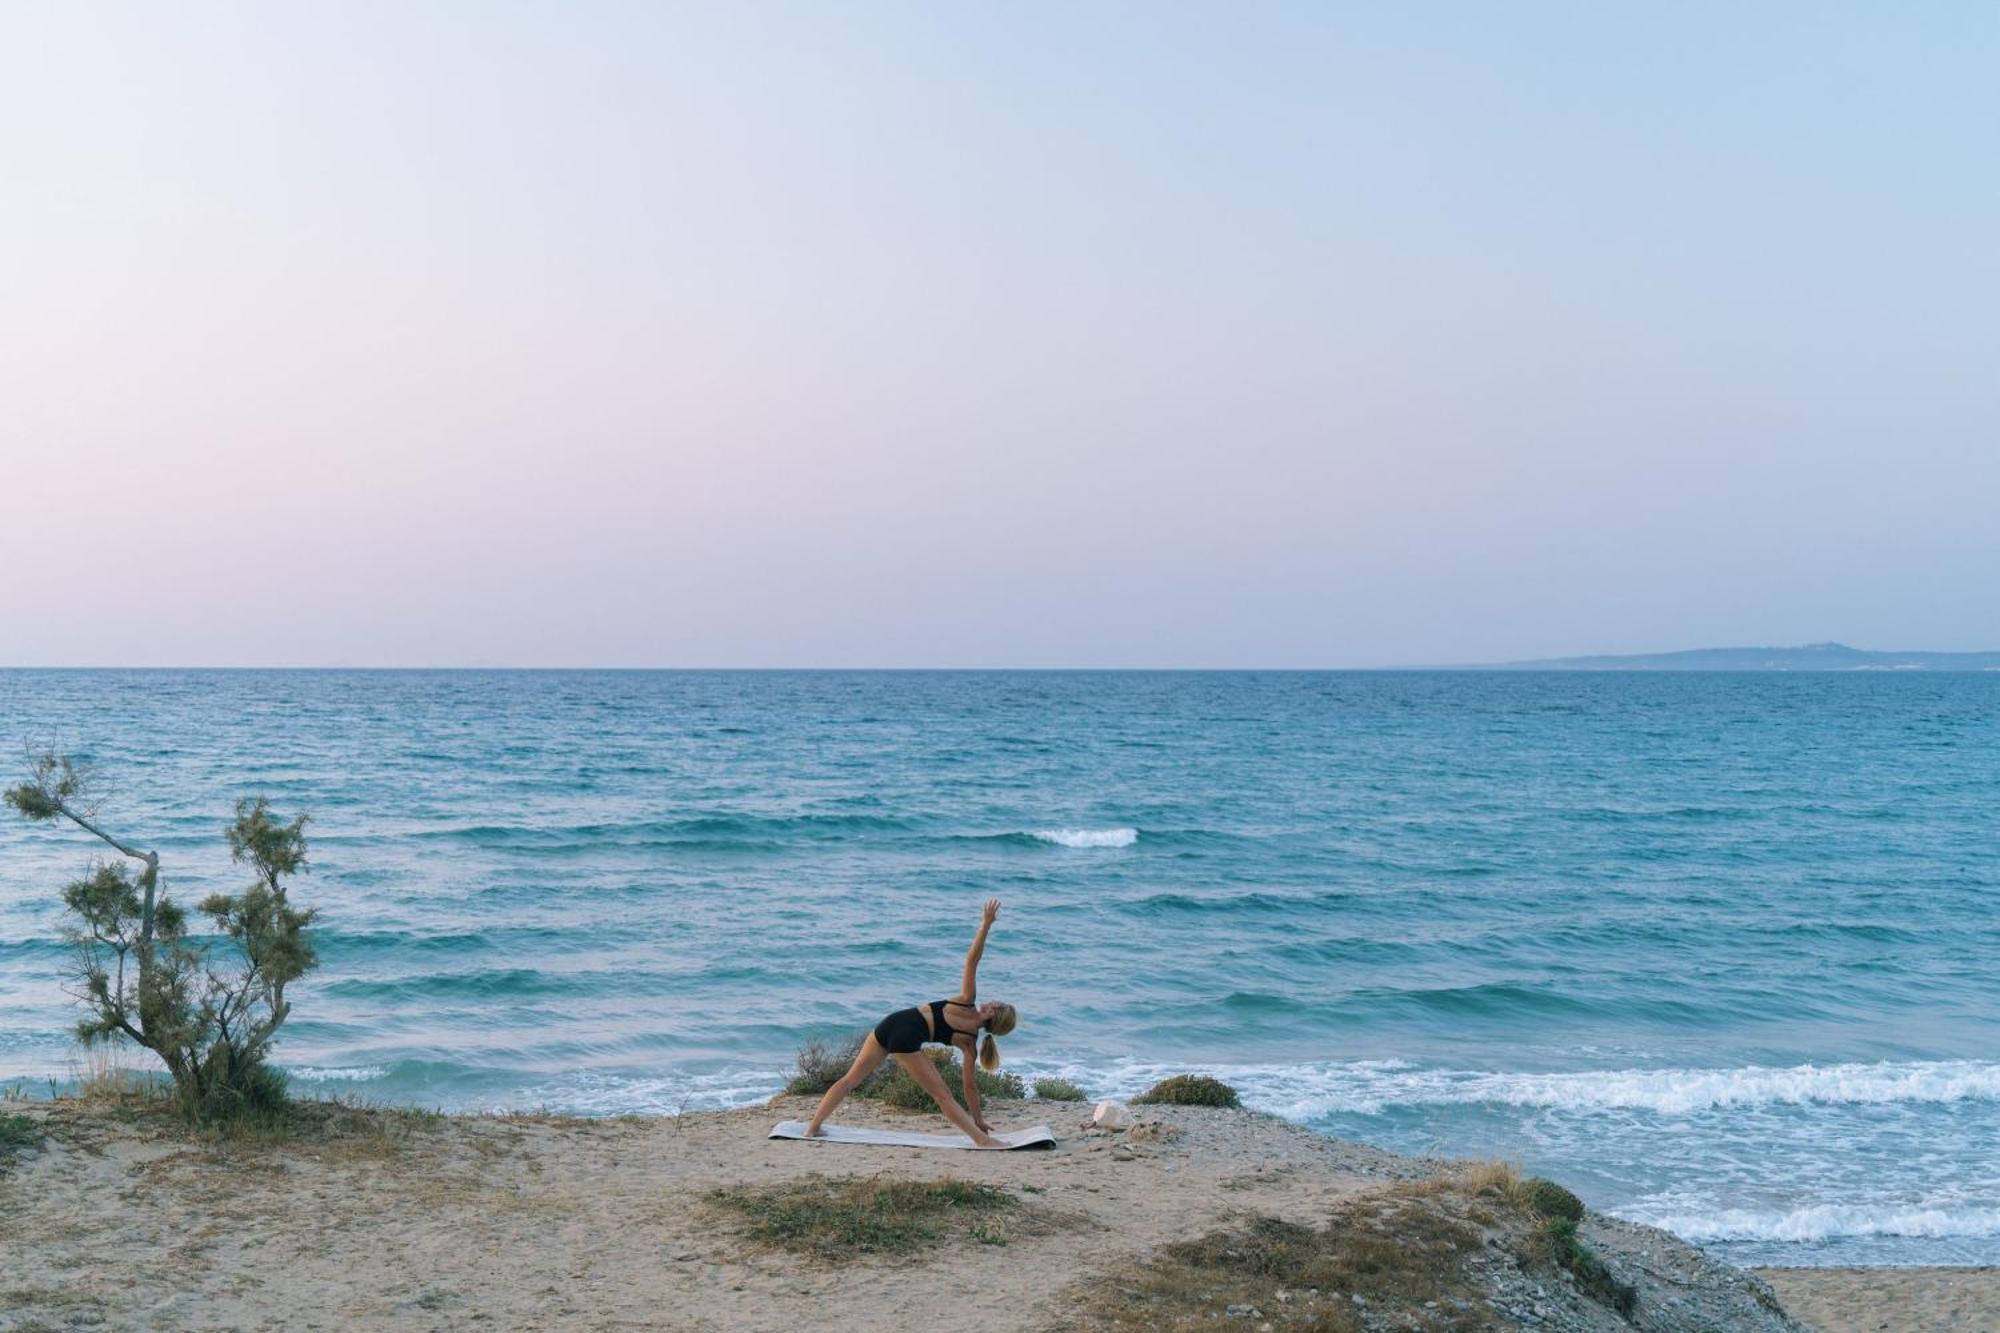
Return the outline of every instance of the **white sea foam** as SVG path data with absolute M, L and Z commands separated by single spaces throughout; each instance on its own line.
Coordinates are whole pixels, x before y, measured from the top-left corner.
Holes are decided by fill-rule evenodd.
M 1070 848 L 1119 848 L 1133 845 L 1139 839 L 1138 829 L 1126 827 L 1106 829 L 1057 829 L 1032 831 L 1031 836 L 1039 840 Z
M 1790 1105 L 1869 1105 L 2000 1100 L 2000 1062 L 1966 1060 L 1700 1069 L 1615 1070 L 1545 1073 L 1420 1069 L 1393 1060 L 1304 1065 L 1220 1066 L 1199 1068 L 1236 1085 L 1249 1105 L 1292 1119 L 1311 1120 L 1334 1114 L 1377 1114 L 1394 1107 L 1485 1104 L 1564 1111 L 1640 1110 L 1678 1117 L 1709 1110 Z M 1184 1068 L 1122 1062 L 1055 1070 L 1107 1095 L 1125 1095 Z
M 344 1067 L 324 1067 L 302 1066 L 285 1068 L 285 1073 L 290 1080 L 303 1082 L 370 1081 L 385 1078 L 389 1073 L 387 1067 L 368 1065 Z
M 588 1117 L 634 1114 L 672 1115 L 687 1111 L 707 1111 L 729 1109 L 763 1102 L 782 1089 L 790 1071 L 768 1068 L 744 1067 L 716 1072 L 657 1076 L 634 1076 L 583 1071 L 525 1091 L 512 1101 L 518 1105 L 545 1106 L 556 1112 Z
M 1616 1210 L 1619 1217 L 1664 1229 L 1692 1242 L 1762 1241 L 1800 1243 L 1867 1237 L 1909 1237 L 1939 1239 L 1980 1239 L 2000 1237 L 2000 1208 L 1921 1204 L 1871 1206 L 1823 1204 L 1788 1210 L 1718 1209 L 1650 1209 L 1642 1204 Z

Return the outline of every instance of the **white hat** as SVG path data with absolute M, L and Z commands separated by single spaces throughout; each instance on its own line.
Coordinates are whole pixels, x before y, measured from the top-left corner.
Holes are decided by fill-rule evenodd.
M 1109 1130 L 1119 1130 L 1127 1128 L 1131 1122 L 1131 1116 L 1125 1105 L 1117 1101 L 1107 1100 L 1096 1105 L 1091 1122 L 1093 1126 Z

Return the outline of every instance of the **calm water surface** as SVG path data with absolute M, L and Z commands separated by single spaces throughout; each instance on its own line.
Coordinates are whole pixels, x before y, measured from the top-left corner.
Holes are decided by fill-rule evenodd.
M 983 897 L 1008 903 L 982 977 L 1024 1013 L 1008 1062 L 1118 1096 L 1185 1068 L 1221 1073 L 1260 1108 L 1395 1149 L 1506 1156 L 1561 1174 L 1597 1206 L 1671 1228 L 1741 1262 L 2000 1262 L 2000 675 L 212 672 L 0 672 L 0 740 L 64 740 L 115 780 L 107 821 L 163 853 L 169 885 L 186 900 L 237 881 L 219 833 L 235 799 L 256 792 L 313 815 L 314 866 L 300 890 L 323 910 L 322 969 L 302 991 L 280 1057 L 303 1086 L 457 1108 L 543 1105 L 590 1114 L 738 1105 L 775 1091 L 801 1038 L 841 1034 L 949 988 Z M 85 840 L 0 821 L 0 1080 L 60 1078 L 75 1067 L 55 890 L 93 854 Z

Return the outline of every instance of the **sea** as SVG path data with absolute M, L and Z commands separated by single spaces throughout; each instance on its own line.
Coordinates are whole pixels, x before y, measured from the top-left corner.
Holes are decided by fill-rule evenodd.
M 319 970 L 299 987 L 277 1054 L 297 1091 L 458 1110 L 534 1107 L 583 1115 L 666 1114 L 756 1103 L 780 1089 L 802 1041 L 845 1037 L 894 1008 L 951 993 L 983 900 L 1004 902 L 981 975 L 981 995 L 1015 1003 L 1022 1022 L 1003 1046 L 1008 1069 L 1075 1080 L 1094 1097 L 1127 1097 L 1178 1071 L 1221 1076 L 1252 1106 L 1322 1132 L 1406 1152 L 1509 1160 L 1566 1181 L 1597 1209 L 1665 1228 L 1741 1264 L 2000 1263 L 2000 673 L 0 671 L 0 744 L 23 755 L 52 743 L 91 762 L 104 827 L 162 855 L 165 885 L 184 902 L 245 882 L 221 835 L 235 802 L 257 794 L 309 819 L 311 861 L 295 892 L 318 910 Z M 0 1091 L 46 1097 L 91 1066 L 74 1041 L 59 889 L 107 850 L 80 833 L 0 815 Z

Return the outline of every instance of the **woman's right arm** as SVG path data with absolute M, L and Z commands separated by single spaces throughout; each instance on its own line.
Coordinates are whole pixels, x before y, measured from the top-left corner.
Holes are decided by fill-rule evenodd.
M 987 900 L 982 912 L 982 919 L 965 960 L 958 1002 L 970 1004 L 976 996 L 976 974 L 987 936 L 997 916 L 1000 906 L 999 899 Z

